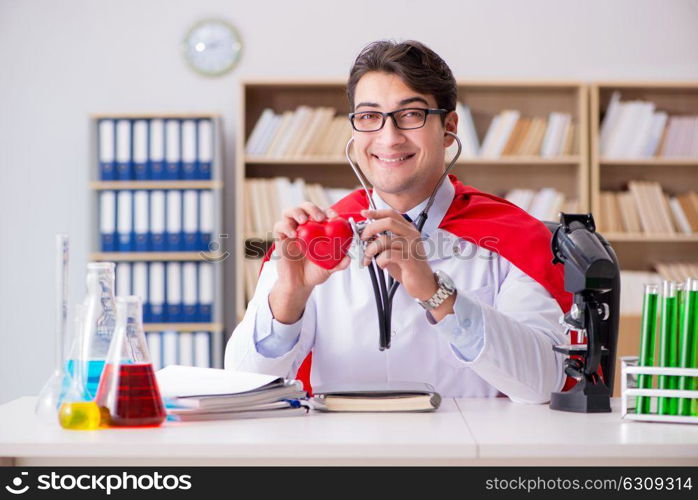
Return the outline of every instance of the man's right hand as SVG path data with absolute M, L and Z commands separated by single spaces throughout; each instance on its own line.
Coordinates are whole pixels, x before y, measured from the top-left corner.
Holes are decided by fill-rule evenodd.
M 295 322 L 301 317 L 308 298 L 314 287 L 324 282 L 334 273 L 347 268 L 351 262 L 348 254 L 334 269 L 326 270 L 307 259 L 297 237 L 297 227 L 311 219 L 319 222 L 336 217 L 338 215 L 332 208 L 324 211 L 316 205 L 310 202 L 305 202 L 297 207 L 285 210 L 282 215 L 282 219 L 276 222 L 273 229 L 273 235 L 278 247 L 278 278 L 270 293 L 269 302 L 274 318 L 282 323 L 290 324 Z

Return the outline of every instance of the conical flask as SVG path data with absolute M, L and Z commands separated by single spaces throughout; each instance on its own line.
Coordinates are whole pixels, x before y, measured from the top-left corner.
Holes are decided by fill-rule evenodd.
M 115 330 L 97 393 L 97 403 L 105 415 L 109 415 L 109 426 L 158 426 L 165 420 L 166 414 L 155 376 L 145 338 L 142 322 L 142 302 L 140 297 L 135 296 L 117 297 L 116 302 L 117 317 Z
M 94 399 L 95 397 L 113 335 L 115 324 L 115 300 L 114 296 L 115 264 L 111 262 L 89 262 L 87 266 L 87 275 L 86 280 L 87 294 L 83 302 L 84 323 L 84 331 L 82 337 L 84 344 L 80 350 L 86 362 L 86 399 Z M 73 359 L 68 361 L 68 372 L 73 374 Z

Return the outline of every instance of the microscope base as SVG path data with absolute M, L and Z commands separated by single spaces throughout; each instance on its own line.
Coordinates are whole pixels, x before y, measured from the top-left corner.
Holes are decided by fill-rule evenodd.
M 585 413 L 596 413 L 611 412 L 610 401 L 610 393 L 608 388 L 602 383 L 598 384 L 594 384 L 583 377 L 571 390 L 564 392 L 555 392 L 551 394 L 550 408 L 554 410 L 563 411 Z

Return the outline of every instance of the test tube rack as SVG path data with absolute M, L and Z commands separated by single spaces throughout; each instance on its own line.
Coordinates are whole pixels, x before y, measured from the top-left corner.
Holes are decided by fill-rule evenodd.
M 670 390 L 653 388 L 647 389 L 637 388 L 635 382 L 637 375 L 644 374 L 653 376 L 664 375 L 698 377 L 698 368 L 641 367 L 637 366 L 639 357 L 634 356 L 621 357 L 621 368 L 622 372 L 621 383 L 622 394 L 621 405 L 621 415 L 623 419 L 628 420 L 681 423 L 698 424 L 698 416 L 670 415 L 661 415 L 656 413 L 638 414 L 634 413 L 635 400 L 636 396 L 646 396 L 654 398 L 653 402 L 658 397 L 670 397 L 694 399 L 698 398 L 698 390 Z

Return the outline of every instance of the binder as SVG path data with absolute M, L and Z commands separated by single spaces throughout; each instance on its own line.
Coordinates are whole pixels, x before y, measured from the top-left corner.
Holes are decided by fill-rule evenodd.
M 165 322 L 165 271 L 163 262 L 152 262 L 149 266 L 149 288 L 150 318 L 150 322 L 157 323 Z
M 197 179 L 210 180 L 212 176 L 213 140 L 213 125 L 211 119 L 203 119 L 198 121 L 197 148 L 198 155 L 197 168 Z
M 135 179 L 140 181 L 149 179 L 148 164 L 148 122 L 145 120 L 137 120 L 133 122 L 133 172 Z
M 199 321 L 204 322 L 212 322 L 212 313 L 214 290 L 214 281 L 213 264 L 211 263 L 204 262 L 199 264 L 198 296 L 199 310 Z
M 162 366 L 162 351 L 161 332 L 146 332 L 146 340 L 148 347 L 150 357 L 154 370 L 159 370 Z
M 134 192 L 134 228 L 135 238 L 134 249 L 138 252 L 146 252 L 150 250 L 148 215 L 148 192 L 143 190 Z
M 180 121 L 174 119 L 170 119 L 165 122 L 166 131 L 165 152 L 165 179 L 170 180 L 176 180 L 180 178 L 181 140 Z
M 193 337 L 191 332 L 179 332 L 178 337 L 178 343 L 179 357 L 178 364 L 185 366 L 194 366 L 194 348 Z
M 166 216 L 166 234 L 167 242 L 166 247 L 168 251 L 181 251 L 183 247 L 182 243 L 181 228 L 182 220 L 181 191 L 175 190 L 169 190 L 167 193 Z
M 167 264 L 167 291 L 166 295 L 167 313 L 167 322 L 183 322 L 182 305 L 182 293 L 181 264 L 178 262 L 171 262 Z
M 210 337 L 211 333 L 206 331 L 198 331 L 194 333 L 194 366 L 198 367 L 207 368 L 211 367 L 211 352 Z
M 185 251 L 194 251 L 198 250 L 199 235 L 198 234 L 198 196 L 196 190 L 187 190 L 183 192 L 183 247 Z
M 196 149 L 197 143 L 197 128 L 195 120 L 184 120 L 181 125 L 182 143 L 182 163 L 181 178 L 191 180 L 198 178 L 197 159 Z
M 162 359 L 163 367 L 169 365 L 178 364 L 179 359 L 178 352 L 178 332 L 170 330 L 162 332 Z
M 117 250 L 116 237 L 116 195 L 114 191 L 103 191 L 100 195 L 100 224 L 101 248 L 103 252 L 112 252 Z
M 113 119 L 104 119 L 99 121 L 98 130 L 99 153 L 100 179 L 106 181 L 111 181 L 116 179 L 115 162 L 115 124 Z
M 125 252 L 129 252 L 133 250 L 132 231 L 132 192 L 127 190 L 118 191 L 117 200 L 117 213 L 118 251 Z
M 198 246 L 201 251 L 206 251 L 210 250 L 209 246 L 212 240 L 214 225 L 214 200 L 212 191 L 200 191 L 199 198 L 199 241 Z
M 150 192 L 150 209 L 149 214 L 150 218 L 149 229 L 149 235 L 150 249 L 155 252 L 163 252 L 167 248 L 165 236 L 166 225 L 165 192 L 160 190 Z
M 146 262 L 137 262 L 132 264 L 132 294 L 141 297 L 143 304 L 143 322 L 150 322 L 150 309 L 147 278 L 148 270 Z
M 116 126 L 116 180 L 132 180 L 131 161 L 131 121 L 123 119 L 117 121 Z
M 149 125 L 149 157 L 148 162 L 149 178 L 153 180 L 163 180 L 165 177 L 165 167 L 164 163 L 165 151 L 165 128 L 164 121 L 160 119 L 152 119 Z
M 187 262 L 182 264 L 182 288 L 183 316 L 182 318 L 184 322 L 198 322 L 197 291 L 197 264 L 193 262 Z
M 115 280 L 116 296 L 126 296 L 131 295 L 131 264 L 127 262 L 120 262 L 116 264 Z

